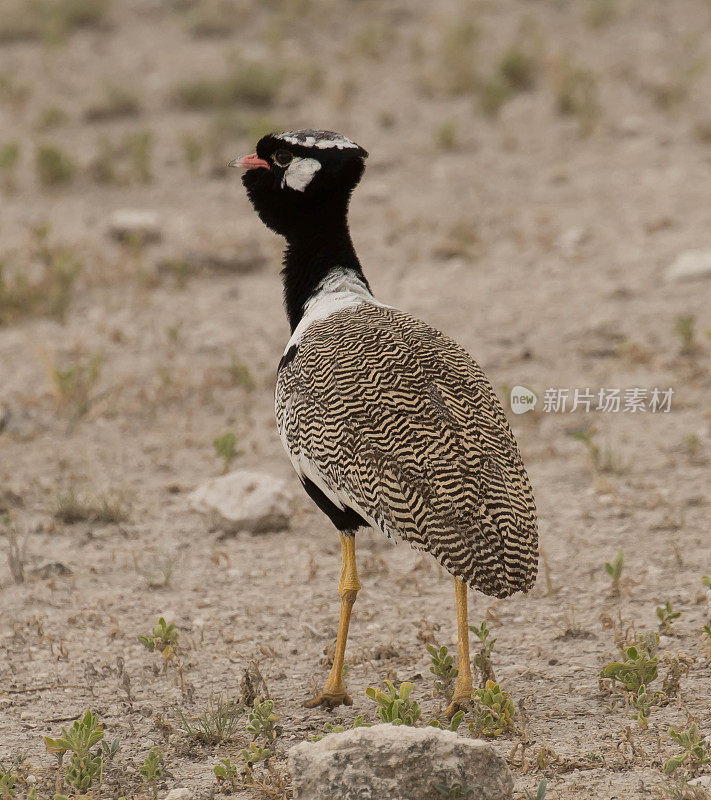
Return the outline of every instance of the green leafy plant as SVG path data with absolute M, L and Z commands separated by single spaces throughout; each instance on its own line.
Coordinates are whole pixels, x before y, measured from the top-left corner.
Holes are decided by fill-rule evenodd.
M 81 718 L 73 722 L 69 729 L 63 728 L 61 736 L 57 738 L 43 737 L 47 751 L 55 755 L 60 766 L 66 753 L 71 753 L 65 772 L 65 780 L 68 785 L 78 790 L 89 789 L 97 778 L 101 781 L 105 765 L 114 758 L 120 747 L 119 739 L 115 739 L 109 744 L 103 741 L 105 733 L 99 722 L 98 716 L 88 709 Z
M 229 784 L 232 789 L 237 789 L 237 778 L 239 771 L 238 765 L 232 764 L 230 757 L 228 756 L 220 761 L 218 764 L 214 766 L 213 770 L 218 784 Z
M 619 661 L 608 664 L 601 670 L 600 676 L 621 684 L 625 690 L 635 695 L 639 692 L 640 688 L 655 680 L 658 674 L 658 658 L 650 653 L 648 645 L 638 643 L 623 649 L 624 660 Z
M 248 747 L 242 749 L 241 753 L 248 769 L 260 762 L 267 761 L 273 754 L 271 749 L 263 747 L 254 741 L 249 743 Z
M 663 606 L 657 607 L 655 612 L 657 617 L 660 621 L 659 626 L 659 631 L 669 635 L 673 633 L 673 629 L 672 624 L 673 620 L 678 619 L 681 615 L 681 611 L 673 611 L 671 603 L 668 599 Z
M 403 682 L 397 690 L 390 680 L 384 680 L 387 692 L 375 687 L 368 687 L 365 694 L 378 705 L 377 712 L 382 721 L 395 725 L 402 725 L 415 726 L 421 714 L 421 710 L 417 702 L 410 700 L 409 697 L 414 687 L 411 682 Z
M 239 454 L 236 446 L 237 438 L 234 432 L 229 431 L 216 438 L 213 443 L 216 455 L 224 460 L 223 471 L 228 471 L 232 463 Z
M 344 726 L 339 724 L 335 725 L 331 723 L 325 723 L 325 733 L 321 734 L 317 734 L 312 737 L 310 741 L 319 741 L 325 737 L 328 733 L 340 733 L 346 730 Z M 353 722 L 352 728 L 365 727 L 371 727 L 371 723 L 365 722 L 363 715 L 357 715 Z
M 139 772 L 144 779 L 150 784 L 154 799 L 157 798 L 158 790 L 157 782 L 163 775 L 163 753 L 160 747 L 156 746 L 151 748 L 147 757 L 144 762 L 139 768 Z
M 158 652 L 162 655 L 164 672 L 167 672 L 168 665 L 171 660 L 175 658 L 177 650 L 179 634 L 177 629 L 174 623 L 167 623 L 164 617 L 160 617 L 151 634 L 145 636 L 139 634 L 138 639 L 149 652 Z
M 620 597 L 620 581 L 622 576 L 624 563 L 624 553 L 620 550 L 611 562 L 606 562 L 604 566 L 605 571 L 611 580 L 611 595 L 615 597 Z
M 456 732 L 464 719 L 465 715 L 465 711 L 461 710 L 454 714 L 449 722 L 449 725 L 445 728 L 439 720 L 435 719 L 431 720 L 428 725 L 436 728 L 450 730 Z
M 436 677 L 434 684 L 436 693 L 443 695 L 450 701 L 453 695 L 455 681 L 458 675 L 458 670 L 454 665 L 454 658 L 448 651 L 446 646 L 437 647 L 428 643 L 426 647 L 432 659 L 430 670 Z
M 632 719 L 636 719 L 640 727 L 645 729 L 648 727 L 648 723 L 651 713 L 651 701 L 647 693 L 647 687 L 643 685 L 638 688 L 637 694 L 630 694 L 630 703 L 636 712 L 632 715 Z
M 674 329 L 680 340 L 680 354 L 685 355 L 689 355 L 695 352 L 698 346 L 696 342 L 696 321 L 694 315 L 681 315 L 676 317 Z
M 15 797 L 14 789 L 16 780 L 15 776 L 10 772 L 11 771 L 0 762 L 0 800 L 8 800 Z
M 512 731 L 514 727 L 515 707 L 512 699 L 508 693 L 492 680 L 487 680 L 485 687 L 475 690 L 472 697 L 476 716 L 474 722 L 470 723 L 470 729 L 476 736 L 483 735 L 489 737 L 496 737 L 506 732 Z
M 537 788 L 536 795 L 532 795 L 527 789 L 525 790 L 526 800 L 545 800 L 547 787 L 547 782 L 543 780 L 539 784 Z
M 276 737 L 275 724 L 279 718 L 274 712 L 274 702 L 270 700 L 261 701 L 256 697 L 248 717 L 247 730 L 252 736 L 253 741 L 261 737 L 268 742 L 273 741 Z
M 206 744 L 214 745 L 232 739 L 237 732 L 239 721 L 243 711 L 243 706 L 238 701 L 225 699 L 221 696 L 209 698 L 206 709 L 198 717 L 188 718 L 182 710 L 176 711 L 180 724 L 179 729 L 188 739 Z
M 70 157 L 58 148 L 50 146 L 39 146 L 36 153 L 36 169 L 41 185 L 52 187 L 66 186 L 73 181 L 76 170 L 76 166 Z
M 669 736 L 682 748 L 683 752 L 665 762 L 663 769 L 665 774 L 671 774 L 682 766 L 690 772 L 696 772 L 700 767 L 711 764 L 708 747 L 698 730 L 697 724 L 693 723 L 687 730 L 678 732 L 672 729 L 668 731 Z
M 491 658 L 496 638 L 490 638 L 491 632 L 485 620 L 479 626 L 473 625 L 468 626 L 470 631 L 476 636 L 479 641 L 479 652 L 474 655 L 473 662 L 479 671 L 480 677 L 480 688 L 485 687 L 488 681 L 496 682 L 496 680 Z

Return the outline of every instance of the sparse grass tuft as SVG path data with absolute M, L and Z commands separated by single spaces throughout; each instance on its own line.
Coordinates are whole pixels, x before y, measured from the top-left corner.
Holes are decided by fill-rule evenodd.
M 70 249 L 47 245 L 47 228 L 42 227 L 35 230 L 36 257 L 40 272 L 30 279 L 26 274 L 16 271 L 7 275 L 0 261 L 0 326 L 5 325 L 23 316 L 49 316 L 63 323 L 69 307 L 73 293 L 75 281 L 81 270 L 81 265 Z
M 84 119 L 89 122 L 97 122 L 121 118 L 138 116 L 141 111 L 141 105 L 136 95 L 123 87 L 115 85 L 106 86 L 104 97 L 98 102 L 87 107 L 84 113 Z
M 468 17 L 463 17 L 460 21 L 445 31 L 440 43 L 440 56 L 441 66 L 439 79 L 442 83 L 444 90 L 450 95 L 464 95 L 473 93 L 477 87 L 477 58 L 476 41 L 480 34 L 479 26 L 474 20 Z
M 513 45 L 508 49 L 499 62 L 498 67 L 498 72 L 503 82 L 513 91 L 528 91 L 534 87 L 538 71 L 538 61 L 534 56 L 519 45 Z
M 11 142 L 0 145 L 0 170 L 4 172 L 8 172 L 14 168 L 18 159 L 20 150 L 17 142 Z
M 590 70 L 572 63 L 565 58 L 559 62 L 556 72 L 556 107 L 559 113 L 563 115 L 573 116 L 577 118 L 581 135 L 587 135 L 591 133 L 601 112 L 597 97 L 597 83 L 594 75 Z
M 624 560 L 624 553 L 620 550 L 615 558 L 615 559 L 604 564 L 605 571 L 611 580 L 611 595 L 614 597 L 620 597 L 620 583 L 623 570 Z
M 193 171 L 197 171 L 203 156 L 204 148 L 202 143 L 198 138 L 191 134 L 186 133 L 182 136 L 181 140 L 185 162 Z
M 660 622 L 659 623 L 659 631 L 667 635 L 673 634 L 673 628 L 672 624 L 674 620 L 679 618 L 681 615 L 681 611 L 674 611 L 672 607 L 671 603 L 668 599 L 663 606 L 657 607 L 655 613 Z
M 152 158 L 152 135 L 150 131 L 146 130 L 134 132 L 128 137 L 127 144 L 133 174 L 138 181 L 142 183 L 149 183 L 153 179 L 151 166 Z
M 485 115 L 489 117 L 495 117 L 503 105 L 510 98 L 510 87 L 499 78 L 494 77 L 483 81 L 479 85 L 479 97 L 482 109 Z
M 231 739 L 237 734 L 239 721 L 244 709 L 239 702 L 232 700 L 225 700 L 222 696 L 210 698 L 206 708 L 199 717 L 188 718 L 182 710 L 178 708 L 179 730 L 189 740 L 209 745 L 215 745 Z
M 696 352 L 698 345 L 696 341 L 696 321 L 694 315 L 680 315 L 676 317 L 674 329 L 680 340 L 680 349 L 679 351 L 681 355 L 690 355 Z
M 226 473 L 235 459 L 240 453 L 236 447 L 237 438 L 234 432 L 228 431 L 215 439 L 213 443 L 216 455 L 223 460 L 223 472 Z
M 38 131 L 43 132 L 47 132 L 55 129 L 63 125 L 67 119 L 67 115 L 65 111 L 58 106 L 52 105 L 43 109 L 38 118 L 35 126 Z
M 76 171 L 76 167 L 73 161 L 68 155 L 58 148 L 50 145 L 43 145 L 38 147 L 36 154 L 36 167 L 40 183 L 45 186 L 52 187 L 66 186 L 73 181 Z
M 440 150 L 450 151 L 456 148 L 458 141 L 458 127 L 455 121 L 451 120 L 446 120 L 435 130 L 434 139 L 436 147 Z
M 11 42 L 43 39 L 51 43 L 58 42 L 77 29 L 101 26 L 105 23 L 111 0 L 33 0 L 29 2 L 13 1 L 3 11 L 0 21 L 0 44 Z
M 606 26 L 616 19 L 619 13 L 619 0 L 586 0 L 585 16 L 588 24 L 594 28 L 601 28 Z
M 123 504 L 118 498 L 102 495 L 95 497 L 80 496 L 75 489 L 71 488 L 57 495 L 55 507 L 53 514 L 54 518 L 67 524 L 74 524 L 80 522 L 88 522 L 102 524 L 117 524 L 128 520 L 128 514 Z
M 78 358 L 68 366 L 64 367 L 48 362 L 46 364 L 52 388 L 58 407 L 66 412 L 70 418 L 70 427 L 85 415 L 102 394 L 96 394 L 94 390 L 99 379 L 103 362 L 103 354 L 95 353 L 83 358 Z
M 623 474 L 628 471 L 628 466 L 619 454 L 608 444 L 601 447 L 595 439 L 597 432 L 593 425 L 582 429 L 574 430 L 568 433 L 569 438 L 582 442 L 588 453 L 594 472 L 619 475 Z
M 179 84 L 175 87 L 173 95 L 175 103 L 180 107 L 190 110 L 203 110 L 217 108 L 227 108 L 231 106 L 242 106 L 254 108 L 266 108 L 273 104 L 284 80 L 284 73 L 282 69 L 263 65 L 256 62 L 245 62 L 230 74 L 222 78 L 206 78 L 193 80 Z
M 194 38 L 219 38 L 226 37 L 234 32 L 240 20 L 241 10 L 233 0 L 208 0 L 198 4 L 189 13 L 187 19 L 187 30 Z

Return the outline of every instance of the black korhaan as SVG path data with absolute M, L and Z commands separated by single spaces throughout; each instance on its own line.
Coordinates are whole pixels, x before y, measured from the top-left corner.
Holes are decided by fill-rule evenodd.
M 454 577 L 459 639 L 459 673 L 449 716 L 469 702 L 472 692 L 467 620 L 467 585 L 499 598 L 532 588 L 537 572 L 537 522 L 531 487 L 513 435 L 497 397 L 482 370 L 456 343 L 420 320 L 375 300 L 352 245 L 347 218 L 350 195 L 362 176 L 367 152 L 348 138 L 329 131 L 305 130 L 266 135 L 259 141 L 255 154 L 230 162 L 246 169 L 243 179 L 249 198 L 264 223 L 287 240 L 282 276 L 291 336 L 279 364 L 275 397 L 276 418 L 283 444 L 306 491 L 340 531 L 342 552 L 340 620 L 333 667 L 322 692 L 306 705 L 351 704 L 341 673 L 351 610 L 360 586 L 355 563 L 355 530 L 369 525 L 431 553 Z

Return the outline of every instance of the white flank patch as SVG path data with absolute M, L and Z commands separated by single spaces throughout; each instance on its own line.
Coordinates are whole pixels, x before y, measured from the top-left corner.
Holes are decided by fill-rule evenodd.
M 297 191 L 304 191 L 317 171 L 321 169 L 321 164 L 317 159 L 302 157 L 294 157 L 285 172 L 282 181 L 282 187 L 285 185 Z

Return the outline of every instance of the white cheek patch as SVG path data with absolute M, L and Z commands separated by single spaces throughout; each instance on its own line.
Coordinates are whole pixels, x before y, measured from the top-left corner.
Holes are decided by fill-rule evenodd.
M 285 172 L 282 181 L 282 188 L 285 185 L 297 191 L 304 191 L 317 171 L 321 169 L 321 163 L 316 159 L 304 157 L 294 157 Z

